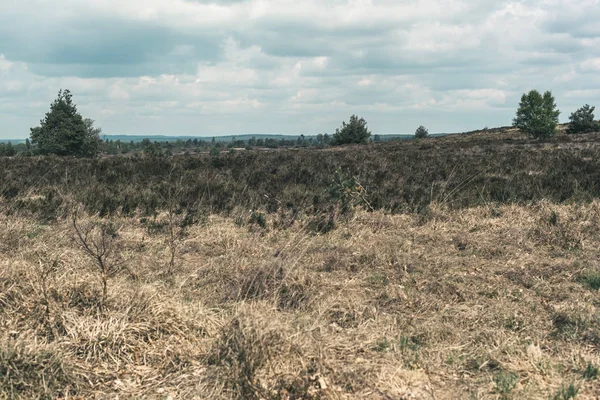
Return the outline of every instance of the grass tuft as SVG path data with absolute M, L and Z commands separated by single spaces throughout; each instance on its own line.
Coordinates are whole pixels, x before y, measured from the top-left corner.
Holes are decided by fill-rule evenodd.
M 31 348 L 22 342 L 9 342 L 0 343 L 0 397 L 5 396 L 12 399 L 27 398 L 52 399 L 59 397 L 65 397 L 76 395 L 78 391 L 78 382 L 71 367 L 63 361 L 62 356 L 55 349 L 42 347 Z

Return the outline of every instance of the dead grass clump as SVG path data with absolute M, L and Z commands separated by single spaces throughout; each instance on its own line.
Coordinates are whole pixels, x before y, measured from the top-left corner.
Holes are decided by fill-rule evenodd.
M 262 331 L 239 318 L 234 318 L 222 331 L 217 341 L 211 350 L 207 359 L 207 363 L 218 368 L 220 374 L 227 384 L 235 398 L 246 399 L 260 399 L 270 397 L 267 391 L 260 382 L 260 371 L 267 366 L 273 353 L 282 342 L 281 336 L 275 331 Z
M 561 215 L 554 209 L 542 214 L 537 224 L 530 230 L 530 237 L 539 244 L 550 246 L 555 248 L 570 251 L 582 249 L 583 238 L 581 230 L 568 215 Z M 542 204 L 543 209 L 547 208 L 546 204 Z
M 34 291 L 30 288 L 22 287 L 26 278 L 25 274 L 19 274 L 16 276 L 2 276 L 0 271 L 0 312 L 16 312 L 14 313 L 25 312 L 23 309 L 27 299 Z
M 80 312 L 96 312 L 102 300 L 102 292 L 90 282 L 80 282 L 67 289 L 65 299 L 67 307 L 78 310 Z
M 238 290 L 237 299 L 240 300 L 266 299 L 275 296 L 285 277 L 283 266 L 276 264 L 252 267 L 240 272 L 240 274 L 237 278 L 237 284 Z
M 289 282 L 284 282 L 278 290 L 278 310 L 293 310 L 301 308 L 309 301 L 311 296 L 308 289 L 311 284 L 310 279 L 303 282 L 298 281 L 287 283 Z
M 280 264 L 276 262 L 247 268 L 239 271 L 233 278 L 227 291 L 226 300 L 232 300 L 236 301 L 247 300 L 264 300 L 271 299 L 275 301 L 279 310 L 284 310 L 297 309 L 307 304 L 311 297 L 310 288 L 312 284 L 308 277 L 302 277 L 295 273 L 290 273 Z
M 327 317 L 330 322 L 344 329 L 355 328 L 359 326 L 360 320 L 360 315 L 357 311 L 350 310 L 338 305 L 337 305 L 330 308 L 327 312 Z
M 112 317 L 103 320 L 92 317 L 74 317 L 67 322 L 66 327 L 67 331 L 66 335 L 69 350 L 79 359 L 91 365 L 99 365 L 106 362 L 117 363 L 132 363 L 135 353 L 141 350 L 139 343 L 145 332 L 152 328 L 143 324 L 129 324 L 125 321 Z
M 318 248 L 311 251 L 320 262 L 315 267 L 316 272 L 331 272 L 349 270 L 353 267 L 350 266 L 355 264 L 350 250 L 344 246 L 338 246 L 333 246 L 326 248 Z M 356 270 L 356 267 L 352 268 Z
M 63 361 L 63 357 L 55 348 L 42 346 L 34 347 L 27 346 L 23 343 L 7 341 L 0 344 L 0 397 L 6 396 L 11 399 L 30 398 L 49 399 L 67 397 L 77 394 L 79 384 L 72 367 Z
M 336 228 L 335 211 L 331 211 L 329 212 L 322 212 L 318 213 L 307 220 L 305 227 L 307 231 L 312 234 L 326 234 L 332 231 Z
M 27 228 L 25 223 L 21 221 L 15 221 L 14 219 L 0 220 L 0 253 L 11 254 L 17 254 L 22 244 L 27 237 Z M 0 218 L 3 216 L 0 212 Z

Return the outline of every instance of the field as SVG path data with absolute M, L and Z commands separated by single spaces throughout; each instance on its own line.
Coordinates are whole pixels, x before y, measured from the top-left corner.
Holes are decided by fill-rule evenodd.
M 290 150 L 165 158 L 111 157 L 95 160 L 23 157 L 0 160 L 0 398 L 313 399 L 600 399 L 600 138 L 595 135 L 559 136 L 545 141 L 532 141 L 511 130 L 403 142 L 320 150 Z

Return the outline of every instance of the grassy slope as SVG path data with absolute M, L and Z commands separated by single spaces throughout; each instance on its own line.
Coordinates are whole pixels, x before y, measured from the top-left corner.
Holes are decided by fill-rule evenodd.
M 134 217 L 113 217 L 120 229 L 114 243 L 115 259 L 123 263 L 109 275 L 106 311 L 100 315 L 101 284 L 95 265 L 77 246 L 69 219 L 41 225 L 36 219 L 0 213 L 0 397 L 114 396 L 153 398 L 405 398 L 426 399 L 489 398 L 566 399 L 569 384 L 578 389 L 578 399 L 595 399 L 600 393 L 593 366 L 600 367 L 600 266 L 600 203 L 560 205 L 544 201 L 526 205 L 490 204 L 454 210 L 433 204 L 422 214 L 357 213 L 352 217 L 339 220 L 336 229 L 324 235 L 310 235 L 305 228 L 308 220 L 298 220 L 283 230 L 276 214 L 266 216 L 266 228 L 250 223 L 250 211 L 239 209 L 227 216 L 210 215 L 203 223 L 192 227 L 177 249 L 173 273 L 166 273 L 169 260 L 168 231 L 147 228 Z M 81 225 L 94 218 L 82 217 Z

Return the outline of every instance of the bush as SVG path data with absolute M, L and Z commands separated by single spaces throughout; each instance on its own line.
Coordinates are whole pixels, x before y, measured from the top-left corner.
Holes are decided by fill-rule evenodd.
M 527 94 L 523 94 L 515 117 L 513 120 L 513 126 L 520 129 L 535 138 L 541 138 L 553 136 L 555 133 L 560 111 L 556 109 L 555 101 L 550 91 L 546 91 L 543 96 L 536 90 L 532 90 Z
M 415 138 L 419 139 L 424 138 L 428 136 L 428 130 L 422 125 L 418 127 L 415 133 Z
M 596 131 L 600 130 L 600 124 L 594 121 L 594 113 L 595 107 L 586 104 L 571 114 L 569 118 L 571 122 L 567 131 L 568 134 L 587 133 Z
M 332 144 L 336 145 L 351 144 L 356 144 L 367 143 L 372 133 L 368 130 L 366 121 L 362 118 L 359 119 L 357 115 L 352 115 L 348 123 L 344 122 L 342 123 L 342 127 L 337 129 L 333 136 L 333 140 Z

